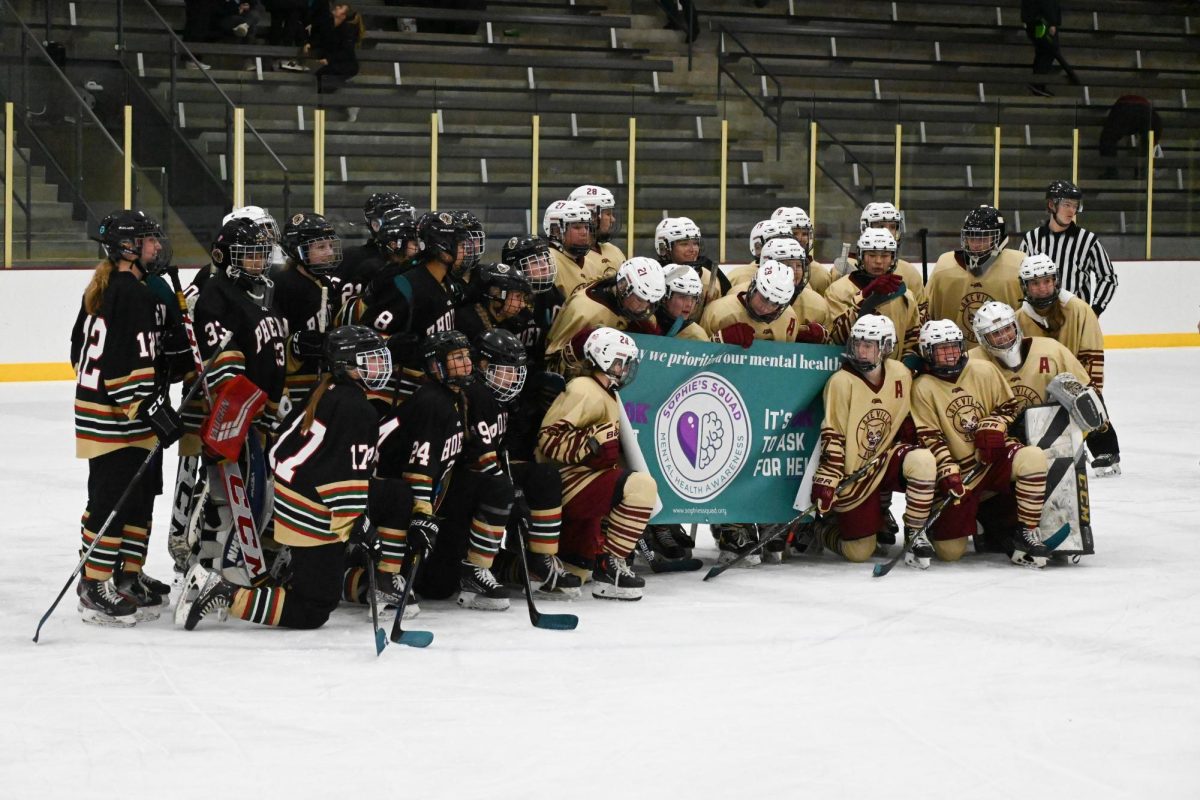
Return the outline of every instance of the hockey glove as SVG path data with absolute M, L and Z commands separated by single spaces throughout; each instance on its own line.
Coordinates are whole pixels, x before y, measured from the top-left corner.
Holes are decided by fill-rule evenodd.
M 148 425 L 156 435 L 164 448 L 168 447 L 182 437 L 183 431 L 181 420 L 177 413 L 170 405 L 168 396 L 165 390 L 159 394 L 142 402 L 137 413 L 137 419 Z
M 754 342 L 754 328 L 747 323 L 738 323 L 734 323 L 720 330 L 718 334 L 720 342 L 733 345 L 739 345 L 744 348 L 749 348 Z
M 1005 451 L 1005 436 L 1002 431 L 988 428 L 976 431 L 974 439 L 976 448 L 976 458 L 980 464 L 991 464 L 1003 459 Z
M 825 341 L 825 330 L 820 324 L 813 322 L 814 323 L 801 324 L 798 329 L 795 339 L 796 343 L 805 343 L 820 344 Z
M 895 293 L 899 288 L 902 282 L 902 277 L 894 273 L 887 273 L 871 280 L 862 290 L 863 297 L 867 298 L 873 295 L 886 296 Z
M 325 335 L 316 330 L 302 330 L 293 335 L 290 342 L 291 354 L 298 362 L 321 357 L 323 349 Z
M 194 369 L 195 364 L 187 334 L 182 325 L 176 325 L 167 329 L 162 338 L 162 350 L 166 358 L 169 372 L 173 380 L 181 379 Z
M 616 466 L 620 452 L 619 431 L 616 425 L 611 423 L 592 426 L 591 437 L 587 443 L 588 452 L 582 460 L 582 464 L 592 469 L 600 470 Z
M 406 540 L 409 553 L 415 553 L 419 551 L 427 555 L 435 545 L 440 528 L 440 522 L 435 516 L 417 512 L 413 516 L 408 528 Z
M 827 514 L 832 510 L 835 499 L 835 488 L 832 486 L 814 483 L 811 492 L 811 498 L 816 507 L 819 514 Z
M 945 476 L 938 481 L 937 488 L 943 494 L 950 497 L 961 498 L 965 496 L 966 490 L 963 484 L 959 473 L 953 473 Z
M 375 527 L 364 514 L 356 518 L 349 535 L 349 542 L 359 547 L 365 556 L 370 562 L 368 566 L 372 568 L 379 563 L 382 553 L 381 543 Z

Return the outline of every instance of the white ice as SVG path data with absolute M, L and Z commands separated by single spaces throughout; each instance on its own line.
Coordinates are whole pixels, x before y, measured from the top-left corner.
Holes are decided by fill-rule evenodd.
M 345 607 L 320 631 L 298 632 L 205 622 L 193 633 L 173 628 L 168 617 L 126 631 L 81 625 L 71 592 L 33 645 L 34 626 L 75 564 L 87 464 L 73 458 L 70 383 L 0 384 L 0 499 L 7 519 L 0 584 L 0 798 L 261 797 L 569 798 L 666 797 L 1163 798 L 1200 796 L 1200 440 L 1195 411 L 1200 393 L 1200 348 L 1110 352 L 1107 399 L 1123 445 L 1123 476 L 1090 482 L 1097 555 L 1039 573 L 982 554 L 920 573 L 901 566 L 883 580 L 832 557 L 728 572 L 708 584 L 696 573 L 651 577 L 641 603 L 584 599 L 565 607 L 582 619 L 574 633 L 533 629 L 519 600 L 507 613 L 472 612 L 427 602 L 413 626 L 436 632 L 426 651 L 392 645 L 377 659 L 364 611 Z M 147 572 L 170 579 L 163 527 L 168 506 L 161 497 Z M 711 561 L 715 550 L 706 536 L 698 554 Z

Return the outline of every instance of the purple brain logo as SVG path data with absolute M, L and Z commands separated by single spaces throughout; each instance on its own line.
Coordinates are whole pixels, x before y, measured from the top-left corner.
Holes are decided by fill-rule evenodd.
M 676 430 L 680 448 L 690 464 L 701 470 L 713 462 L 724 440 L 724 426 L 716 413 L 708 412 L 700 416 L 693 412 L 689 411 L 680 415 L 677 421 Z

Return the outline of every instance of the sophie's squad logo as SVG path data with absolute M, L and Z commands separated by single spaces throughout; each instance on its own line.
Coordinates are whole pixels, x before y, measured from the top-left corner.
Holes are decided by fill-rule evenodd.
M 725 489 L 745 464 L 749 456 L 750 423 L 744 401 L 736 388 L 720 376 L 710 372 L 702 372 L 677 388 L 657 412 L 655 419 L 655 446 L 662 474 L 676 494 L 688 501 L 701 502 L 714 498 Z

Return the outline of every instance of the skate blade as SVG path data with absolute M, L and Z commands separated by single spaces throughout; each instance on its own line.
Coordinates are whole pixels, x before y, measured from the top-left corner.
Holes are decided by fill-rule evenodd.
M 925 570 L 929 568 L 931 562 L 931 558 L 924 558 L 916 556 L 911 553 L 906 553 L 904 559 L 907 566 L 921 570 Z
M 598 599 L 628 601 L 637 601 L 643 598 L 643 589 L 632 587 L 620 587 L 609 584 L 600 584 L 598 583 L 593 585 L 592 596 Z
M 750 568 L 758 566 L 762 563 L 762 559 L 759 553 L 746 558 L 740 562 L 736 564 L 734 568 Z M 734 561 L 738 557 L 737 553 L 726 551 L 721 551 L 718 557 L 718 564 L 727 564 Z
M 1012 564 L 1027 568 L 1040 570 L 1045 568 L 1048 560 L 1048 557 L 1032 557 L 1025 553 L 1016 550 L 1011 557 Z
M 137 622 L 136 613 L 124 616 L 113 616 L 97 610 L 89 608 L 80 603 L 78 609 L 81 615 L 81 621 L 85 623 L 105 627 L 126 628 L 135 626 Z
M 534 599 L 558 602 L 567 602 L 579 599 L 582 595 L 582 591 L 581 587 L 571 587 L 569 588 L 559 588 L 547 591 L 539 588 L 533 592 Z
M 414 600 L 410 600 L 404 609 L 403 620 L 410 620 L 416 618 L 420 613 L 420 605 Z M 387 603 L 380 606 L 380 612 L 387 611 L 393 612 L 398 608 L 398 604 L 394 603 Z
M 1115 477 L 1121 475 L 1121 469 L 1119 464 L 1105 467 L 1094 468 L 1093 476 L 1099 478 L 1110 477 Z
M 505 611 L 509 609 L 511 604 L 508 598 L 495 599 L 472 593 L 466 593 L 460 592 L 456 597 L 456 602 L 460 607 L 471 610 L 496 611 Z
M 163 606 L 160 605 L 156 606 L 143 606 L 138 608 L 134 615 L 137 621 L 142 622 L 148 622 L 157 620 L 160 617 Z

